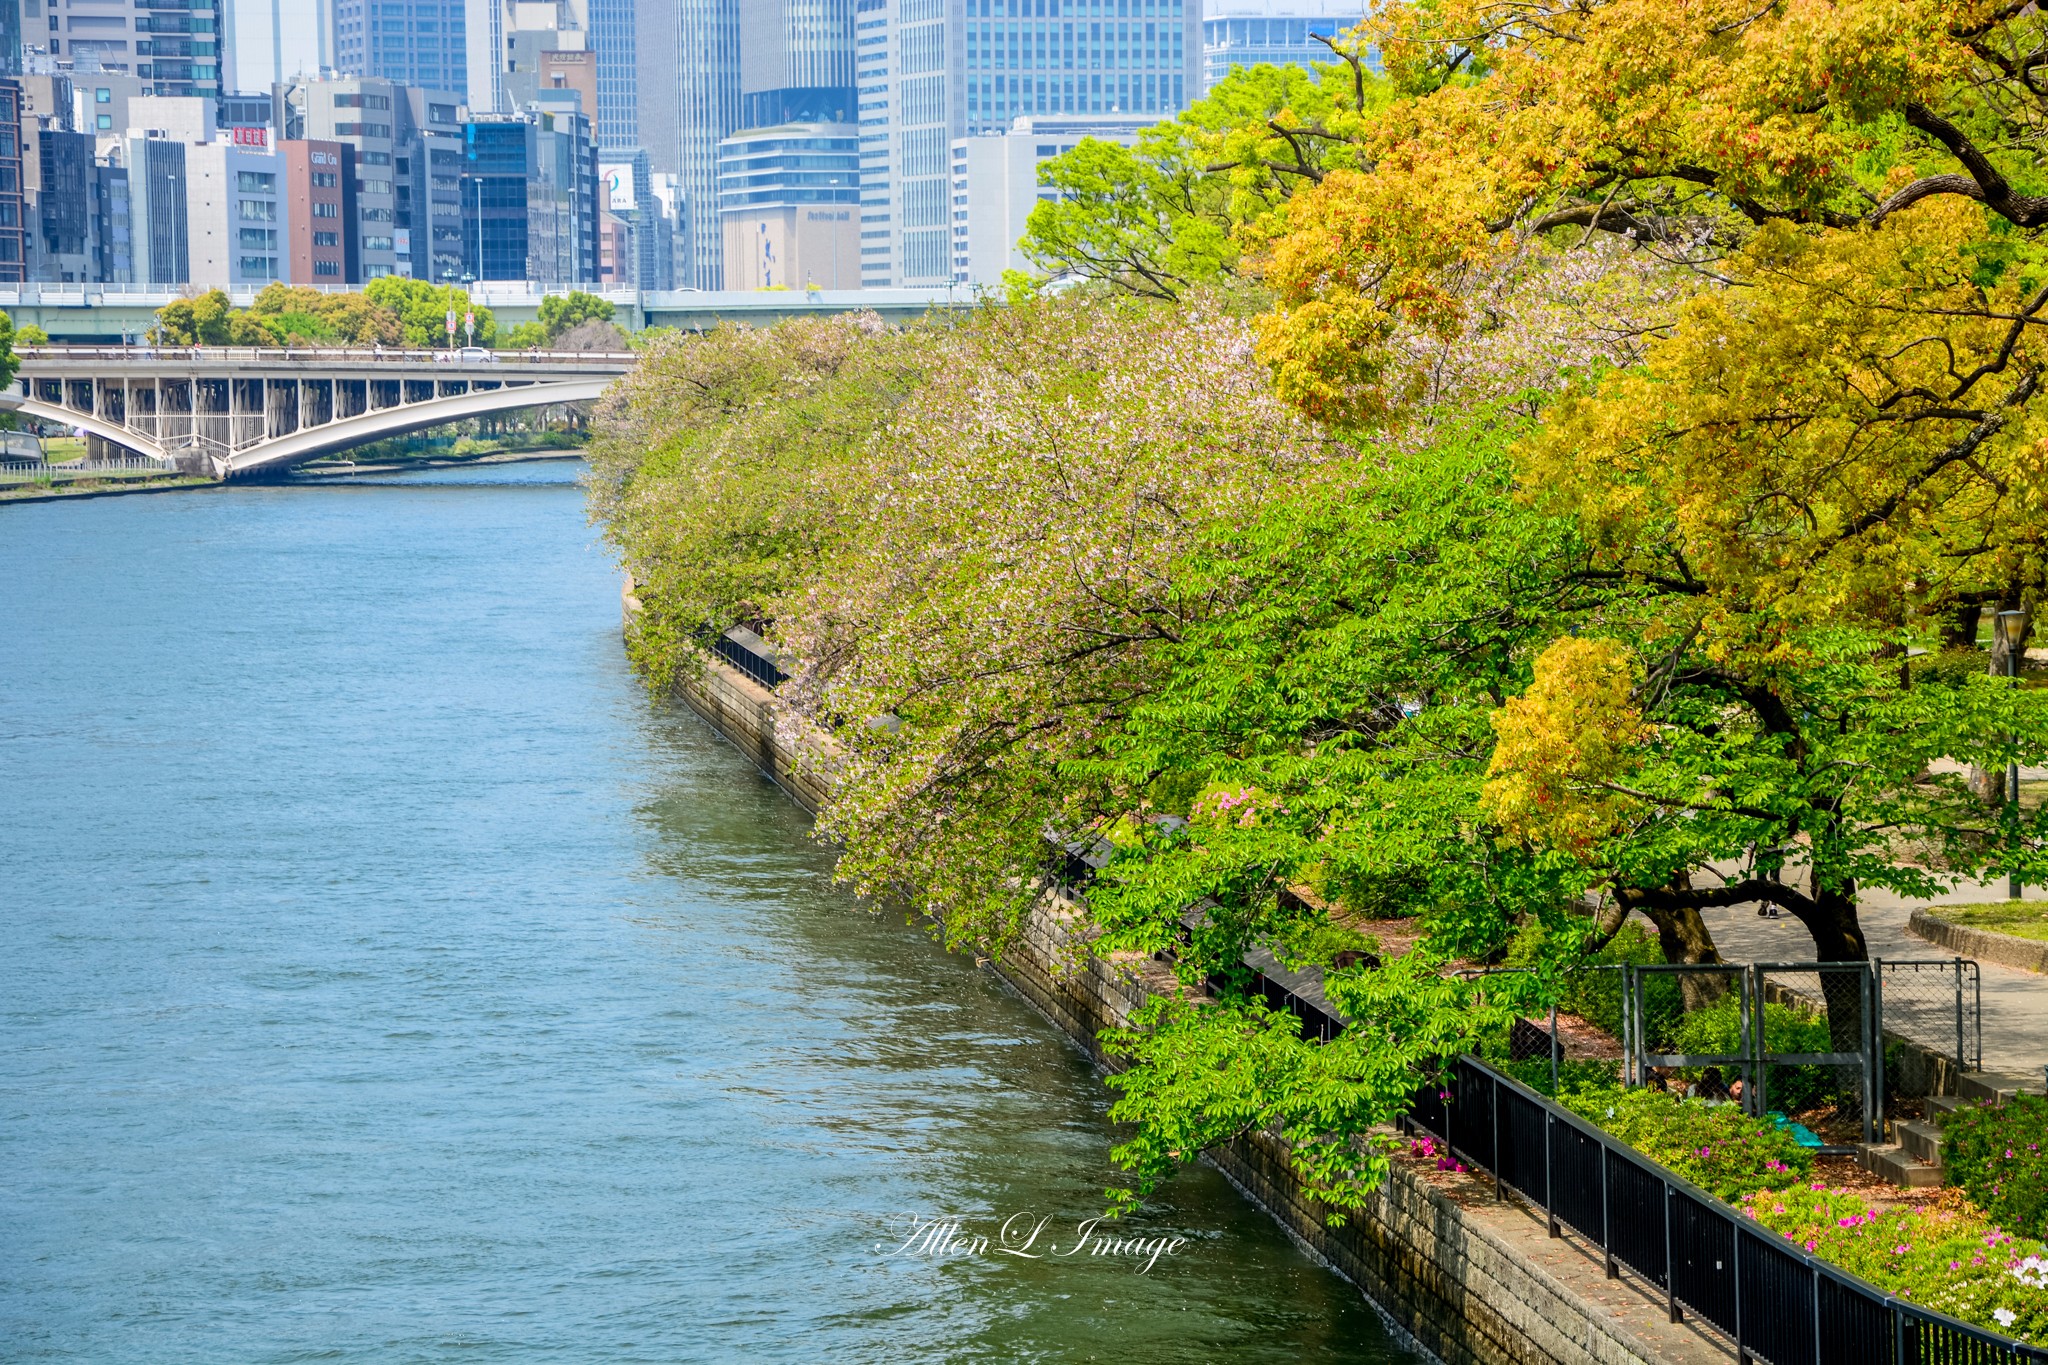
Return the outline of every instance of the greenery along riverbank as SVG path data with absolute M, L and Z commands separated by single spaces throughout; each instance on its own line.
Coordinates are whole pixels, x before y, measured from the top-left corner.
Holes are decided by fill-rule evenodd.
M 2042 811 L 2003 808 L 1988 774 L 2048 757 L 2048 690 L 2003 683 L 2004 646 L 1982 649 L 1988 613 L 2034 606 L 2048 577 L 2041 328 L 2048 269 L 2025 194 L 2048 186 L 2028 148 L 1976 142 L 1988 96 L 2048 116 L 2041 97 L 1993 54 L 2032 50 L 2048 20 L 2002 8 L 1618 3 L 1557 9 L 1540 25 L 1478 0 L 1385 8 L 1324 74 L 1242 72 L 1131 151 L 1089 142 L 1050 168 L 1064 198 L 1035 210 L 1026 249 L 1074 285 L 1052 298 L 1020 278 L 1008 305 L 894 330 L 860 317 L 660 340 L 606 403 L 592 448 L 591 507 L 641 587 L 635 660 L 657 687 L 692 665 L 691 641 L 744 621 L 781 651 L 787 700 L 844 745 L 837 795 L 819 821 L 848 880 L 934 915 L 953 944 L 999 954 L 1051 862 L 1044 834 L 1108 841 L 1116 856 L 1088 893 L 1097 953 L 1172 953 L 1185 988 L 1115 1036 L 1129 1198 L 1248 1127 L 1285 1132 L 1300 1176 L 1342 1217 L 1384 1169 L 1373 1133 L 1448 1056 L 1483 1041 L 1641 913 L 1660 958 L 1715 961 L 1703 908 L 1769 900 L 1802 922 L 1820 959 L 1862 957 L 1858 897 L 1869 887 L 1922 896 L 1974 875 L 2048 876 Z M 1250 990 L 1241 958 L 1253 946 L 1318 967 L 1350 1029 L 1318 1045 Z M 1506 958 L 1531 968 L 1478 994 L 1445 964 Z M 1378 953 L 1360 925 L 1411 924 Z

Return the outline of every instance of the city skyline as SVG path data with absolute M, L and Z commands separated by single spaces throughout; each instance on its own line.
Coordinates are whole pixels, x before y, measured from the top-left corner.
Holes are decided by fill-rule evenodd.
M 21 37 L 13 47 L 24 132 L 19 261 L 0 260 L 0 276 L 60 283 L 361 283 L 395 273 L 443 284 L 523 276 L 539 282 L 711 290 L 812 284 L 866 288 L 986 285 L 1025 263 L 1014 246 L 1043 189 L 1038 167 L 1087 136 L 1130 142 L 1145 125 L 1174 116 L 1240 63 L 1314 61 L 1358 12 L 1348 0 L 768 0 L 196 0 L 171 13 L 154 1 L 20 0 Z M 340 167 L 292 174 L 334 176 L 345 222 L 319 228 L 320 256 L 293 209 L 193 193 L 201 167 L 249 162 L 251 176 L 286 176 L 287 147 L 311 139 L 335 144 Z

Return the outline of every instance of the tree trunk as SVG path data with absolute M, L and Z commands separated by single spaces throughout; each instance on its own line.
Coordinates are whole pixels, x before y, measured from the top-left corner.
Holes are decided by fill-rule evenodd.
M 1723 961 L 1698 909 L 1694 907 L 1658 908 L 1642 906 L 1643 912 L 1657 928 L 1660 947 L 1668 963 L 1717 964 Z M 1713 973 L 1680 973 L 1679 977 L 1684 1010 L 1688 1013 L 1710 1006 L 1727 994 L 1728 982 L 1723 976 Z
M 1943 648 L 1951 650 L 1975 649 L 1983 611 L 1982 605 L 1967 605 L 1957 609 L 1955 616 L 1944 628 L 1942 638 Z
M 1817 869 L 1808 883 L 1813 908 L 1802 913 L 1794 910 L 1813 938 L 1816 961 L 1867 963 L 1869 952 L 1858 919 L 1855 885 L 1852 881 L 1831 889 L 1822 889 Z M 1819 973 L 1833 1051 L 1840 1053 L 1861 1052 L 1864 1046 L 1863 985 L 1865 970 Z

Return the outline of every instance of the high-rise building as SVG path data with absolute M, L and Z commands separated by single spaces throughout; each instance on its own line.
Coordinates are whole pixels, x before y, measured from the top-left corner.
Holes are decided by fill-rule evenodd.
M 22 0 L 22 41 L 29 70 L 64 61 L 76 75 L 98 70 L 139 77 L 147 94 L 178 97 L 215 97 L 222 89 L 223 0 L 188 0 L 174 7 L 147 0 Z
M 633 0 L 634 40 L 634 143 L 647 153 L 652 173 L 673 176 L 678 172 L 679 86 L 677 71 L 679 23 L 678 0 Z
M 334 0 L 334 67 L 340 73 L 466 95 L 470 70 L 464 0 Z
M 27 215 L 23 191 L 22 146 L 22 90 L 13 80 L 0 80 L 0 283 L 24 282 L 27 252 L 24 228 Z
M 716 207 L 719 144 L 740 125 L 740 0 L 675 0 L 678 20 L 676 44 L 678 129 L 676 182 L 683 201 L 684 258 L 688 267 L 677 283 L 682 287 L 713 289 L 722 288 L 722 239 Z
M 1015 118 L 1060 115 L 1126 115 L 1154 121 L 1172 116 L 1200 93 L 1199 0 L 859 0 L 856 27 L 862 147 L 863 280 L 866 285 L 941 285 L 953 280 L 950 147 L 955 140 L 975 133 L 1007 131 Z
M 92 135 L 44 126 L 27 140 L 35 145 L 37 168 L 29 187 L 36 193 L 30 214 L 30 279 L 57 282 L 85 282 L 97 279 L 100 250 L 97 221 L 92 211 L 96 143 Z
M 230 90 L 265 91 L 296 76 L 313 76 L 335 64 L 332 50 L 333 20 L 329 11 L 329 0 L 226 0 L 225 18 L 226 54 L 224 85 Z
M 1046 160 L 1070 151 L 1085 137 L 1133 145 L 1140 130 L 1155 120 L 1145 116 L 1089 115 L 1056 115 L 1017 119 L 1007 132 L 959 138 L 952 143 L 951 230 L 955 283 L 994 288 L 1006 269 L 1027 270 L 1031 264 L 1017 247 L 1036 204 L 1054 199 L 1057 192 L 1039 184 L 1039 168 Z
M 719 211 L 723 234 L 724 287 L 730 289 L 797 288 L 850 289 L 859 288 L 859 128 L 843 120 L 835 123 L 799 122 L 740 131 L 720 144 Z
M 339 142 L 302 140 L 281 143 L 287 199 L 290 206 L 288 222 L 281 227 L 282 276 L 295 284 L 338 285 L 346 282 L 347 241 L 346 196 L 342 186 L 345 150 Z
M 1362 21 L 1364 5 L 1358 0 L 1204 0 L 1202 15 L 1202 75 L 1204 92 L 1215 85 L 1234 68 L 1262 64 L 1305 66 L 1335 60 L 1330 48 L 1314 36 L 1336 37 Z
M 638 32 L 634 0 L 588 0 L 591 46 L 595 54 L 597 97 L 595 109 L 590 111 L 596 122 L 598 145 L 602 152 L 622 151 L 640 146 L 638 111 Z
M 650 159 L 644 150 L 634 149 L 621 153 L 602 154 L 612 158 L 600 163 L 601 190 L 607 211 L 631 225 L 634 258 L 631 275 L 637 287 L 644 290 L 667 290 L 675 287 L 674 272 L 673 220 L 655 189 Z
M 456 255 L 451 240 L 461 219 L 454 186 L 434 186 L 433 149 L 452 154 L 459 134 L 460 97 L 454 91 L 412 88 L 375 78 L 350 77 L 324 80 L 299 80 L 279 88 L 280 123 L 286 140 L 333 141 L 344 146 L 345 241 L 354 243 L 346 265 L 348 283 L 358 283 L 393 274 L 440 280 L 446 277 Z M 435 241 L 442 243 L 437 262 Z
M 0 0 L 0 78 L 20 75 L 24 72 L 23 27 L 23 0 Z
M 144 285 L 181 286 L 190 282 L 185 143 L 173 137 L 159 135 L 159 130 L 136 129 L 114 140 L 117 163 L 126 169 L 131 227 L 133 282 Z
M 290 201 L 287 159 L 269 146 L 234 143 L 228 133 L 210 142 L 186 147 L 189 272 L 186 282 L 202 288 L 255 288 L 287 277 L 295 205 Z
M 101 253 L 97 278 L 105 283 L 132 283 L 136 279 L 134 250 L 135 246 L 129 189 L 129 173 L 117 156 L 103 154 L 95 167 L 95 215 L 99 223 Z
M 464 280 L 527 280 L 549 287 L 599 284 L 599 197 L 596 149 L 589 121 L 576 113 L 535 111 L 519 115 L 477 116 L 462 127 L 463 155 L 461 182 Z
M 407 88 L 403 91 L 415 142 L 408 154 L 409 165 L 395 166 L 401 226 L 408 233 L 411 251 L 410 272 L 414 277 L 444 284 L 460 281 L 462 209 L 460 191 L 462 152 L 461 108 L 448 93 Z

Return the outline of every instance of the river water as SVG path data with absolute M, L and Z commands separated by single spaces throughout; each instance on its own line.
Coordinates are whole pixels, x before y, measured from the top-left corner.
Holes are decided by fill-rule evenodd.
M 803 814 L 690 712 L 642 693 L 620 657 L 616 574 L 584 521 L 572 464 L 531 464 L 308 487 L 254 487 L 0 508 L 0 1359 L 15 1361 L 1404 1361 L 1361 1298 L 1204 1168 L 1176 1182 L 1127 1234 L 1187 1239 L 1145 1274 L 1117 1258 L 1064 1255 L 1110 1179 L 1104 1089 L 1081 1058 L 997 981 L 835 890 Z M 912 1217 L 952 1217 L 990 1238 L 1010 1214 L 1049 1219 L 1037 1258 L 899 1251 Z

